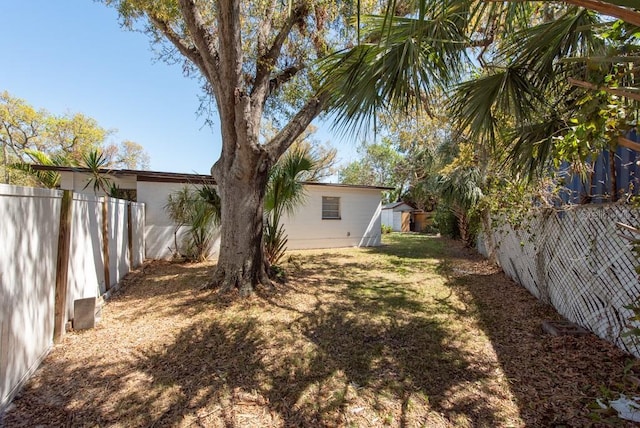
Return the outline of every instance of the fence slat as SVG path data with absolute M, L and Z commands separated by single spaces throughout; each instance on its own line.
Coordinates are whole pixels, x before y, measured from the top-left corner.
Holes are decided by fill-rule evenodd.
M 109 291 L 111 287 L 110 274 L 109 244 L 109 221 L 110 223 L 108 206 L 109 202 L 108 197 L 105 196 L 103 199 L 102 208 L 102 219 L 103 257 L 104 269 L 105 287 L 105 291 Z
M 58 242 L 58 249 L 56 267 L 55 299 L 54 310 L 54 326 L 53 339 L 55 343 L 59 342 L 65 331 L 65 322 L 66 304 L 68 284 L 68 276 L 70 249 L 71 227 L 73 200 L 73 192 L 70 190 L 65 190 L 63 194 L 60 216 L 60 222 Z

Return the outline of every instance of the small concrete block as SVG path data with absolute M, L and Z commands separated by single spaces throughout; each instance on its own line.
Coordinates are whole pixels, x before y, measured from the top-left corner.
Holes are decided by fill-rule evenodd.
M 554 336 L 562 336 L 566 335 L 573 336 L 577 336 L 589 334 L 587 330 L 576 324 L 568 321 L 544 321 L 542 324 L 543 331 Z
M 101 311 L 101 306 L 97 304 L 97 300 L 95 297 L 89 298 L 78 299 L 74 301 L 74 315 L 73 326 L 74 330 L 90 329 L 95 327 L 97 311 Z

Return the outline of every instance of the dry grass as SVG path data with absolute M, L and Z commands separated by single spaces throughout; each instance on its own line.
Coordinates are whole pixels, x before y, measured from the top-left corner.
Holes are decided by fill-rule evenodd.
M 288 266 L 290 280 L 275 293 L 262 293 L 249 299 L 223 298 L 198 288 L 206 281 L 212 265 L 149 264 L 142 272 L 129 278 L 126 288 L 103 308 L 103 320 L 95 330 L 71 333 L 52 352 L 5 417 L 6 426 L 203 426 L 207 427 L 296 426 L 400 426 L 453 427 L 586 426 L 592 422 L 589 406 L 609 390 L 629 392 L 632 387 L 623 371 L 629 357 L 594 336 L 558 339 L 541 334 L 540 321 L 559 317 L 482 260 L 449 240 L 419 235 L 391 235 L 383 248 L 300 252 L 292 256 Z

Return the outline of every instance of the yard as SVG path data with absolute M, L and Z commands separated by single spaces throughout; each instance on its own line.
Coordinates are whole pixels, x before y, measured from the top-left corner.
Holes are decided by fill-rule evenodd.
M 451 241 L 428 236 L 395 234 L 385 237 L 385 246 L 374 249 L 317 250 L 295 253 L 287 263 L 289 277 L 286 285 L 246 300 L 223 298 L 199 288 L 206 282 L 212 265 L 153 263 L 127 278 L 125 289 L 108 302 L 97 329 L 68 334 L 61 345 L 56 346 L 5 416 L 5 426 L 238 426 L 343 426 L 510 427 L 589 426 L 594 417 L 609 418 L 609 414 L 593 412 L 596 398 L 605 398 L 614 392 L 637 393 L 639 381 L 628 366 L 632 358 L 594 336 L 555 338 L 542 333 L 540 325 L 544 319 L 559 319 L 556 313 L 536 300 L 472 252 Z

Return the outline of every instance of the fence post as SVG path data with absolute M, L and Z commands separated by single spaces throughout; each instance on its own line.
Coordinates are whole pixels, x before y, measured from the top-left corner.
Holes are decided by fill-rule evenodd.
M 61 206 L 58 243 L 58 249 L 56 267 L 55 299 L 54 306 L 54 324 L 53 339 L 55 344 L 60 341 L 65 332 L 65 322 L 66 306 L 68 283 L 68 273 L 70 253 L 70 243 L 73 200 L 73 191 L 69 190 L 64 190 Z
M 105 288 L 105 292 L 111 288 L 110 279 L 110 270 L 109 247 L 109 224 L 108 197 L 104 195 L 102 206 L 102 214 L 103 216 L 102 221 L 103 253 L 104 266 Z
M 133 244 L 132 215 L 132 209 L 131 202 L 127 201 L 127 237 L 128 241 L 129 261 L 130 265 L 129 266 L 129 270 L 133 270 L 134 266 Z

